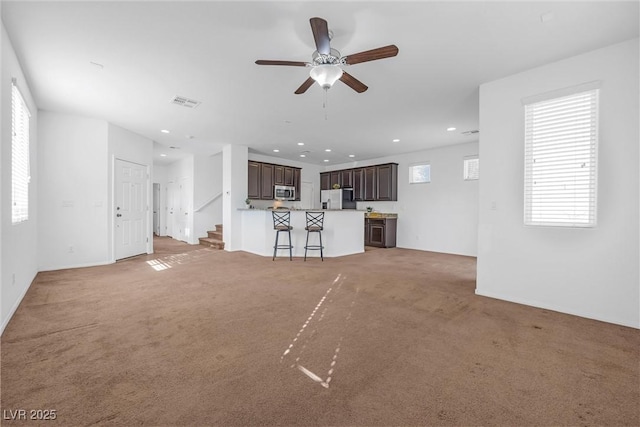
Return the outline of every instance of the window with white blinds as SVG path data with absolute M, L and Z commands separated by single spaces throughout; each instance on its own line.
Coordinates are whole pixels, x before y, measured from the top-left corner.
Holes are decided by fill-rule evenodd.
M 14 82 L 12 85 L 12 179 L 11 183 L 12 187 L 12 223 L 15 224 L 28 220 L 29 214 L 29 192 L 30 170 L 29 145 L 29 122 L 30 114 L 23 98 Z
M 593 89 L 525 105 L 525 195 L 524 222 L 528 225 L 578 227 L 592 227 L 596 225 L 597 150 L 598 136 L 598 105 L 599 89 Z
M 479 158 L 476 154 L 476 156 L 468 156 L 464 158 L 463 169 L 463 176 L 464 180 L 479 180 Z

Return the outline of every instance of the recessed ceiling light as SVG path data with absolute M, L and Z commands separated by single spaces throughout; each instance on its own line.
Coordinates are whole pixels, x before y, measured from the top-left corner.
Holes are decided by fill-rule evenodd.
M 163 153 L 159 155 L 162 157 L 166 157 L 168 155 Z
M 170 133 L 170 131 L 165 129 L 164 129 L 162 130 L 161 131 L 161 132 L 166 134 Z
M 391 141 L 395 143 L 400 142 L 400 139 L 394 139 Z
M 305 144 L 302 142 L 298 142 L 297 145 L 302 146 Z
M 325 149 L 325 152 L 331 152 L 331 149 Z
M 328 159 L 324 159 L 324 162 L 329 162 L 329 160 Z
M 456 127 L 448 127 L 446 130 L 450 132 L 453 131 L 457 130 L 456 129 Z
M 352 158 L 356 156 L 354 154 L 350 154 L 348 157 Z
M 273 152 L 278 152 L 281 150 L 277 149 L 274 149 Z
M 304 154 L 300 154 L 300 158 L 301 157 L 303 158 L 307 156 Z

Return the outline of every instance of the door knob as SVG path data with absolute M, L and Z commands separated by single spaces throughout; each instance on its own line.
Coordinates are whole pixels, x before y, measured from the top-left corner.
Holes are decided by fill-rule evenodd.
M 119 213 L 115 216 L 120 217 L 123 215 Z

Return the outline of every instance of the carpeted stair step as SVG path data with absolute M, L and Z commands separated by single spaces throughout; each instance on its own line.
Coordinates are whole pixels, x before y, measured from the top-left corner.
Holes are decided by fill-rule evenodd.
M 215 239 L 222 241 L 223 239 L 223 235 L 222 231 L 215 230 L 217 231 L 208 231 L 207 234 L 208 234 L 208 238 Z
M 223 224 L 215 224 L 215 230 L 207 231 L 208 237 L 199 238 L 200 244 L 209 247 L 219 249 L 224 249 L 223 232 Z
M 217 249 L 224 249 L 225 244 L 222 240 L 215 238 L 208 237 L 206 238 L 199 238 L 200 245 Z

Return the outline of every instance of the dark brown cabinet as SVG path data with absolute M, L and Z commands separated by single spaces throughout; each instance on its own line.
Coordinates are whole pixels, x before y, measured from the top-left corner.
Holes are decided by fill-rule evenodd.
M 264 200 L 274 200 L 274 176 L 275 166 L 271 164 L 263 163 L 261 169 L 261 194 L 260 198 Z
M 353 169 L 348 169 L 350 170 L 342 170 L 340 174 L 340 183 L 341 187 L 345 188 L 346 187 L 353 187 Z
M 398 166 L 395 162 L 386 164 L 376 165 L 366 167 L 325 172 L 320 173 L 320 190 L 327 190 L 332 189 L 334 184 L 338 184 L 342 187 L 353 187 L 354 201 L 397 201 L 397 180 Z
M 385 201 L 393 201 L 397 200 L 397 164 L 385 164 L 376 166 L 375 178 L 376 184 L 376 200 Z
M 274 185 L 286 185 L 284 184 L 285 178 L 285 171 L 284 173 L 285 167 L 283 166 L 275 165 L 274 168 L 274 177 L 273 181 Z
M 293 184 L 296 190 L 295 194 L 295 198 L 296 202 L 301 200 L 300 196 L 301 184 L 301 169 L 296 168 L 292 168 L 293 172 Z
M 248 162 L 248 193 L 247 197 L 251 199 L 260 199 L 261 193 L 260 179 L 261 169 L 261 163 L 255 162 Z
M 364 232 L 365 236 L 365 245 L 385 248 L 396 247 L 397 218 L 365 218 L 365 228 Z
M 364 189 L 363 200 L 368 201 L 374 201 L 376 198 L 376 167 L 374 166 L 364 168 Z
M 340 171 L 334 171 L 330 172 L 330 188 L 332 189 L 336 185 L 341 186 L 341 175 Z
M 251 199 L 274 200 L 274 185 L 287 185 L 296 187 L 296 200 L 300 200 L 301 176 L 301 169 L 299 168 L 252 161 L 248 161 L 248 182 L 247 197 Z
M 330 172 L 320 173 L 320 186 L 321 190 L 327 190 L 331 189 L 330 176 Z
M 290 167 L 284 167 L 284 185 L 289 186 L 294 186 L 294 168 Z
M 364 169 L 362 168 L 352 169 L 354 196 L 354 201 L 360 201 L 364 200 Z

